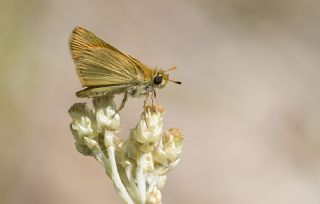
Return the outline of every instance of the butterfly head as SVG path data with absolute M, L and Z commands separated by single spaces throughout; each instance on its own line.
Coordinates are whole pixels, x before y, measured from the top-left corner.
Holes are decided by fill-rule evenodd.
M 173 82 L 177 84 L 181 84 L 181 82 L 179 81 L 174 81 L 169 79 L 169 74 L 166 73 L 166 72 L 176 69 L 176 67 L 172 67 L 174 68 L 171 68 L 167 70 L 163 70 L 159 69 L 161 70 L 156 69 L 153 75 L 153 82 L 154 86 L 160 89 L 165 87 L 168 81 L 169 81 Z
M 169 77 L 168 73 L 167 75 L 163 70 L 157 70 L 153 76 L 153 82 L 154 86 L 160 89 L 165 87 L 168 81 Z

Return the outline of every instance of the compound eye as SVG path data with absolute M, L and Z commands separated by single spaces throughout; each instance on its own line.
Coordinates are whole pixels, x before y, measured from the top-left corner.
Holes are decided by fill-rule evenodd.
M 154 83 L 154 84 L 158 85 L 162 83 L 163 79 L 163 76 L 158 75 L 156 76 L 155 76 L 153 81 Z

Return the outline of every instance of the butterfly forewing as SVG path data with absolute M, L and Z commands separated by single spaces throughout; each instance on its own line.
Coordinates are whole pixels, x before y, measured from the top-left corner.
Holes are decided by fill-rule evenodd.
M 76 63 L 77 72 L 83 86 L 88 87 L 82 93 L 99 86 L 99 93 L 102 91 L 101 86 L 112 86 L 105 90 L 117 89 L 121 90 L 125 87 L 145 83 L 150 77 L 152 70 L 136 59 L 123 53 L 117 49 L 100 39 L 94 34 L 80 27 L 76 27 L 73 31 L 70 41 L 70 47 L 75 65 Z M 82 96 L 85 97 L 90 97 L 88 93 L 88 96 Z
M 75 62 L 87 48 L 98 47 L 103 47 L 108 48 L 115 51 L 120 54 L 125 55 L 125 54 L 120 51 L 109 44 L 105 42 L 99 38 L 93 33 L 83 28 L 79 27 L 75 27 L 72 32 L 72 34 L 70 40 L 70 47 L 72 55 L 73 58 Z

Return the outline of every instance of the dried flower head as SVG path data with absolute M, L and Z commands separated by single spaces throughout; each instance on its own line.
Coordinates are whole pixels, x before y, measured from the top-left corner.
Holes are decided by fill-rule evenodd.
M 75 104 L 70 108 L 69 113 L 73 120 L 71 124 L 71 130 L 75 139 L 75 144 L 78 151 L 83 154 L 92 156 L 100 162 L 105 168 L 107 175 L 111 178 L 118 193 L 125 203 L 148 203 L 156 204 L 161 203 L 161 194 L 160 190 L 165 184 L 167 177 L 167 173 L 176 166 L 180 159 L 181 152 L 183 141 L 183 135 L 179 129 L 171 129 L 163 134 L 163 120 L 164 110 L 160 105 L 146 106 L 140 120 L 134 129 L 132 129 L 129 136 L 126 140 L 122 141 L 118 135 L 120 131 L 120 117 L 116 110 L 115 104 L 112 96 L 104 96 L 93 99 L 93 109 L 89 109 L 84 103 L 79 103 Z

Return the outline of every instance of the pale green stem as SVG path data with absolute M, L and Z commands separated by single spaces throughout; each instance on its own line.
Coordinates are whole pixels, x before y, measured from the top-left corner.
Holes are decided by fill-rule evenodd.
M 144 174 L 143 171 L 145 165 L 146 155 L 148 154 L 142 154 L 140 157 L 138 162 L 137 163 L 136 175 L 137 183 L 138 188 L 140 192 L 142 203 L 145 203 L 146 201 L 146 179 Z
M 126 166 L 125 169 L 126 176 L 128 180 L 129 187 L 131 191 L 132 195 L 139 203 L 142 202 L 141 199 L 140 195 L 139 190 L 137 187 L 133 177 L 132 176 L 132 165 L 130 164 Z
M 141 203 L 141 201 L 140 194 L 134 179 L 132 176 L 131 171 L 129 176 L 126 170 L 132 171 L 132 169 L 131 167 L 119 168 L 119 165 L 118 168 L 120 177 L 128 192 L 131 197 L 134 201 L 136 203 Z
M 147 190 L 147 193 L 149 193 L 154 190 L 154 188 L 158 183 L 160 176 L 156 175 L 154 175 L 150 184 Z
M 111 165 L 111 177 L 114 183 L 115 187 L 119 194 L 122 199 L 128 204 L 134 204 L 134 203 L 127 191 L 122 182 L 119 175 L 116 163 L 115 156 L 115 147 L 113 146 L 109 146 L 107 149 L 108 154 L 110 163 Z

